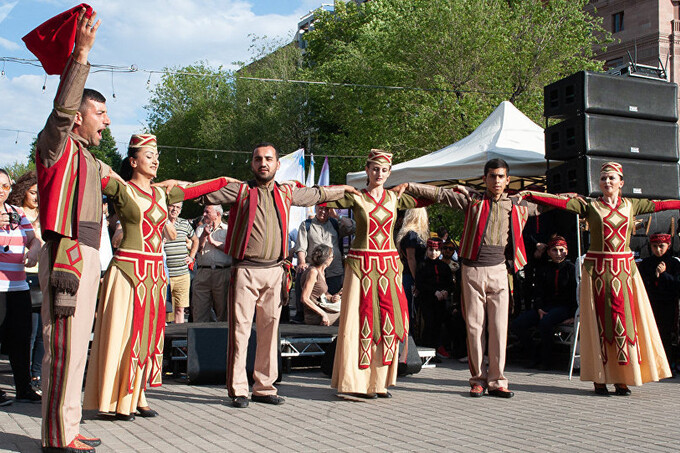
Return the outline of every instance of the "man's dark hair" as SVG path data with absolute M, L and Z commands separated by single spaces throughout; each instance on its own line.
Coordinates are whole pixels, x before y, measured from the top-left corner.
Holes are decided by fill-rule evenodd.
M 275 151 L 275 155 L 277 160 L 279 160 L 279 151 L 274 144 L 273 144 L 269 142 L 261 142 L 257 144 L 256 144 L 253 149 L 253 155 L 255 151 L 255 150 L 259 148 L 268 147 L 272 147 Z
M 504 159 L 497 158 L 487 161 L 484 167 L 484 176 L 486 176 L 490 170 L 502 168 L 506 169 L 506 175 L 509 174 L 509 165 Z
M 82 98 L 79 110 L 83 108 L 83 107 L 87 101 L 91 100 L 95 102 L 104 103 L 106 102 L 106 98 L 99 92 L 93 89 L 85 88 L 83 92 Z

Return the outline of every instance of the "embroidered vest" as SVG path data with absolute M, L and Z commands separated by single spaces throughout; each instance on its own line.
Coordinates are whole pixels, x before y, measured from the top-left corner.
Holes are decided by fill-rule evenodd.
M 230 255 L 235 259 L 243 260 L 252 229 L 258 202 L 258 189 L 255 181 L 248 181 L 240 186 L 235 202 L 231 206 L 229 215 L 227 236 L 225 242 L 225 253 Z M 286 257 L 288 253 L 288 217 L 290 208 L 292 204 L 292 196 L 293 188 L 288 185 L 280 185 L 276 182 L 273 190 L 274 202 L 282 234 L 281 242 L 282 246 L 282 257 Z
M 84 152 L 87 152 L 80 143 L 69 137 L 66 143 L 64 152 L 60 159 L 53 165 L 47 168 L 43 165 L 40 158 L 36 155 L 36 164 L 38 179 L 38 188 L 41 202 L 39 214 L 42 234 L 44 238 L 46 232 L 53 232 L 65 237 L 78 238 L 78 223 L 84 192 L 87 170 Z
M 473 261 L 477 259 L 490 216 L 490 200 L 484 196 L 484 198 L 471 200 L 466 210 L 463 231 L 460 243 L 460 257 Z M 528 218 L 528 209 L 525 202 L 512 197 L 510 199 L 512 203 L 510 224 L 514 267 L 515 272 L 523 268 L 527 262 L 526 253 L 523 240 L 522 233 Z

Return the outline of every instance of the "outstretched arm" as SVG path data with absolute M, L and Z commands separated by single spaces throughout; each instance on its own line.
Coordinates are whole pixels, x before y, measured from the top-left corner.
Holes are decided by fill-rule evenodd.
M 537 204 L 567 211 L 575 213 L 579 215 L 584 215 L 586 211 L 587 205 L 586 201 L 581 197 L 574 194 L 557 194 L 559 195 L 530 191 L 523 191 L 518 194 L 520 198 Z
M 347 194 L 352 194 L 361 195 L 354 187 L 346 185 L 338 185 L 336 186 L 319 186 L 294 188 L 292 194 L 293 196 L 292 205 L 299 206 L 312 206 L 321 203 L 334 201 L 342 199 Z M 336 205 L 328 206 L 331 207 L 337 207 Z
M 233 178 L 223 177 L 198 182 L 190 184 L 184 187 L 177 185 L 170 189 L 168 196 L 167 194 L 169 204 L 171 204 L 186 200 L 192 199 L 214 192 L 218 191 L 226 186 L 231 182 L 239 182 Z

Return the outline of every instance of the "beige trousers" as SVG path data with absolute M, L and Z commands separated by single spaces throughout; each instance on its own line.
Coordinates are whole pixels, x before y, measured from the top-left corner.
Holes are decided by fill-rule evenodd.
M 280 266 L 262 268 L 234 267 L 231 271 L 231 282 L 228 298 L 228 321 L 229 325 L 227 355 L 227 388 L 229 397 L 248 396 L 249 391 L 246 368 L 247 349 L 252 327 L 253 318 L 255 314 L 257 337 L 257 344 L 253 378 L 254 376 L 253 394 L 262 396 L 269 395 L 276 395 L 277 391 L 273 384 L 278 376 L 278 330 L 281 311 L 281 300 L 282 270 Z
M 51 273 L 48 250 L 49 242 L 41 250 L 39 269 L 40 284 L 43 289 L 42 320 L 42 330 L 45 349 L 42 364 L 42 446 L 66 447 L 79 433 L 79 425 L 82 415 L 81 394 L 89 341 L 92 328 L 100 276 L 99 250 L 80 244 L 83 261 L 83 269 L 78 291 L 75 314 L 70 317 L 53 318 L 51 310 L 49 287 L 49 279 Z
M 478 267 L 462 266 L 462 306 L 467 328 L 467 342 L 469 366 L 471 374 L 470 385 L 477 384 L 492 390 L 508 386 L 508 382 L 503 373 L 505 364 L 509 308 L 509 299 L 508 280 L 506 267 L 504 263 L 498 265 L 486 267 Z M 484 363 L 485 342 L 485 332 L 488 328 L 488 356 L 489 360 L 488 369 Z

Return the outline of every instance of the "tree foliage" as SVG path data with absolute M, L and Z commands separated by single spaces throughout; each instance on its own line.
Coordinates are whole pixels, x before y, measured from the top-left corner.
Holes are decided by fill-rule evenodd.
M 107 127 L 102 133 L 102 137 L 99 146 L 87 148 L 93 153 L 96 158 L 109 165 L 114 171 L 118 171 L 121 165 L 122 160 L 122 156 L 118 153 L 115 140 Z
M 194 180 L 225 174 L 240 178 L 249 178 L 248 157 L 254 143 L 265 140 L 275 142 L 285 154 L 303 146 L 308 152 L 331 157 L 331 183 L 342 183 L 348 172 L 361 170 L 369 148 L 384 148 L 394 153 L 396 163 L 423 155 L 466 137 L 504 100 L 509 100 L 536 122 L 542 124 L 543 86 L 582 69 L 601 69 L 601 63 L 594 60 L 593 47 L 601 48 L 611 40 L 596 18 L 583 11 L 588 0 L 440 0 L 375 0 L 362 4 L 335 2 L 335 12 L 317 11 L 313 30 L 304 35 L 308 45 L 304 54 L 293 45 L 264 39 L 253 39 L 252 61 L 234 73 L 200 63 L 174 71 L 201 75 L 166 74 L 153 93 L 148 109 L 150 130 L 158 136 L 159 146 L 247 151 L 241 154 L 162 148 L 160 176 Z M 297 84 L 291 80 L 321 81 L 327 84 Z M 281 79 L 290 82 L 258 81 L 249 78 Z

